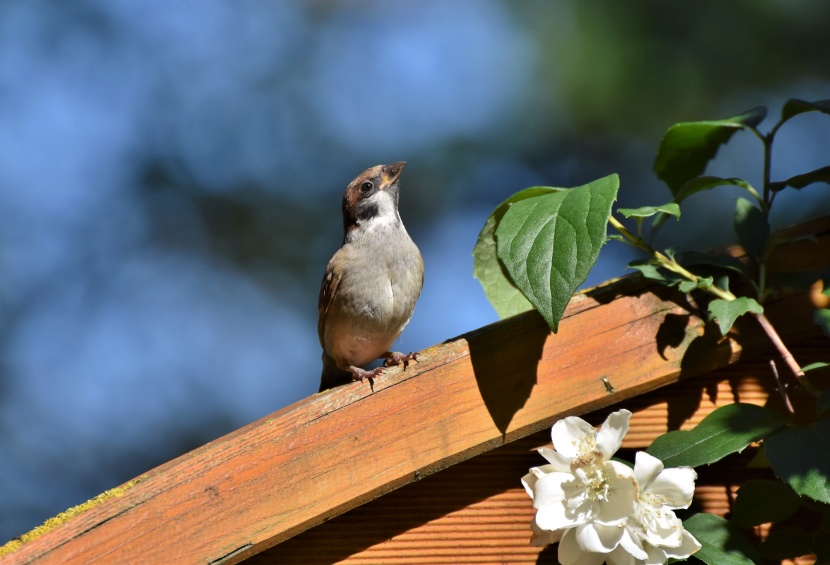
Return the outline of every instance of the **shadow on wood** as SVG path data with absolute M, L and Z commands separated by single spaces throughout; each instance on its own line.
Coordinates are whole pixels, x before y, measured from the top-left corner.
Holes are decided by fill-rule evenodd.
M 481 340 L 469 339 L 470 360 L 481 397 L 494 423 L 501 433 L 505 434 L 515 414 L 524 406 L 537 382 L 537 374 L 545 343 L 551 332 L 543 318 L 534 311 L 522 317 L 515 317 L 504 321 L 504 333 L 490 334 Z

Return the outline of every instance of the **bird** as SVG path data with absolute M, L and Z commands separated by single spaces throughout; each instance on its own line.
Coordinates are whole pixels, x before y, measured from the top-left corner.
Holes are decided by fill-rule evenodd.
M 403 364 L 405 368 L 418 355 L 390 351 L 391 346 L 408 324 L 423 287 L 424 267 L 421 253 L 405 229 L 398 210 L 399 182 L 405 161 L 367 168 L 346 187 L 342 202 L 344 237 L 342 245 L 329 261 L 321 285 L 318 302 L 318 337 L 323 350 L 320 392 L 346 383 L 368 379 L 371 387 L 385 367 Z M 362 368 L 379 357 L 385 359 L 384 365 L 369 371 Z

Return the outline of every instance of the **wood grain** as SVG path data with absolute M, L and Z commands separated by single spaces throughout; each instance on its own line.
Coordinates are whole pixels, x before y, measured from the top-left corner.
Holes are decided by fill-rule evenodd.
M 714 327 L 706 325 L 683 295 L 627 279 L 573 298 L 556 336 L 550 333 L 542 318 L 533 312 L 511 318 L 425 350 L 409 368 L 391 370 L 375 382 L 374 392 L 365 384 L 356 383 L 307 398 L 172 461 L 138 478 L 131 486 L 60 523 L 5 555 L 2 563 L 128 563 L 236 563 L 365 502 L 473 456 L 546 428 L 563 415 L 589 412 L 684 378 L 705 373 L 768 347 L 751 320 L 743 320 L 734 339 L 720 339 Z M 786 339 L 812 334 L 809 300 L 799 294 L 780 300 L 768 310 Z M 821 238 L 815 249 L 830 249 L 829 220 L 802 227 Z M 807 266 L 827 265 L 830 252 L 812 256 Z

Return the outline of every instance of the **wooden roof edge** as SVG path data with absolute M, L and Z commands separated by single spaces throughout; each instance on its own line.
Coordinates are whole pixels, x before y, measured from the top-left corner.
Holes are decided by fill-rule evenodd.
M 3 563 L 84 563 L 98 560 L 129 561 L 140 555 L 144 562 L 236 563 L 358 505 L 443 468 L 546 427 L 563 415 L 588 412 L 678 380 L 730 364 L 744 353 L 768 349 L 765 339 L 750 320 L 738 325 L 738 339 L 715 337 L 684 295 L 629 277 L 574 297 L 555 336 L 535 311 L 504 320 L 424 350 L 406 370 L 392 369 L 376 380 L 373 392 L 366 383 L 356 383 L 309 397 L 173 460 L 54 519 L 16 543 L 7 544 L 0 553 Z M 773 259 L 791 269 L 826 268 L 830 262 L 830 218 L 823 218 L 779 233 L 787 239 L 812 234 L 819 242 L 799 241 Z M 808 301 L 802 293 L 780 299 L 766 309 L 784 337 L 795 338 L 813 332 Z

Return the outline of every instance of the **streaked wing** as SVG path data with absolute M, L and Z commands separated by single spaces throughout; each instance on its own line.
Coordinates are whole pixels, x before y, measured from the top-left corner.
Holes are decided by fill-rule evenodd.
M 333 259 L 328 265 L 320 289 L 318 301 L 318 336 L 321 346 L 324 347 L 323 340 L 326 316 L 332 303 L 341 279 L 340 274 L 334 270 Z

